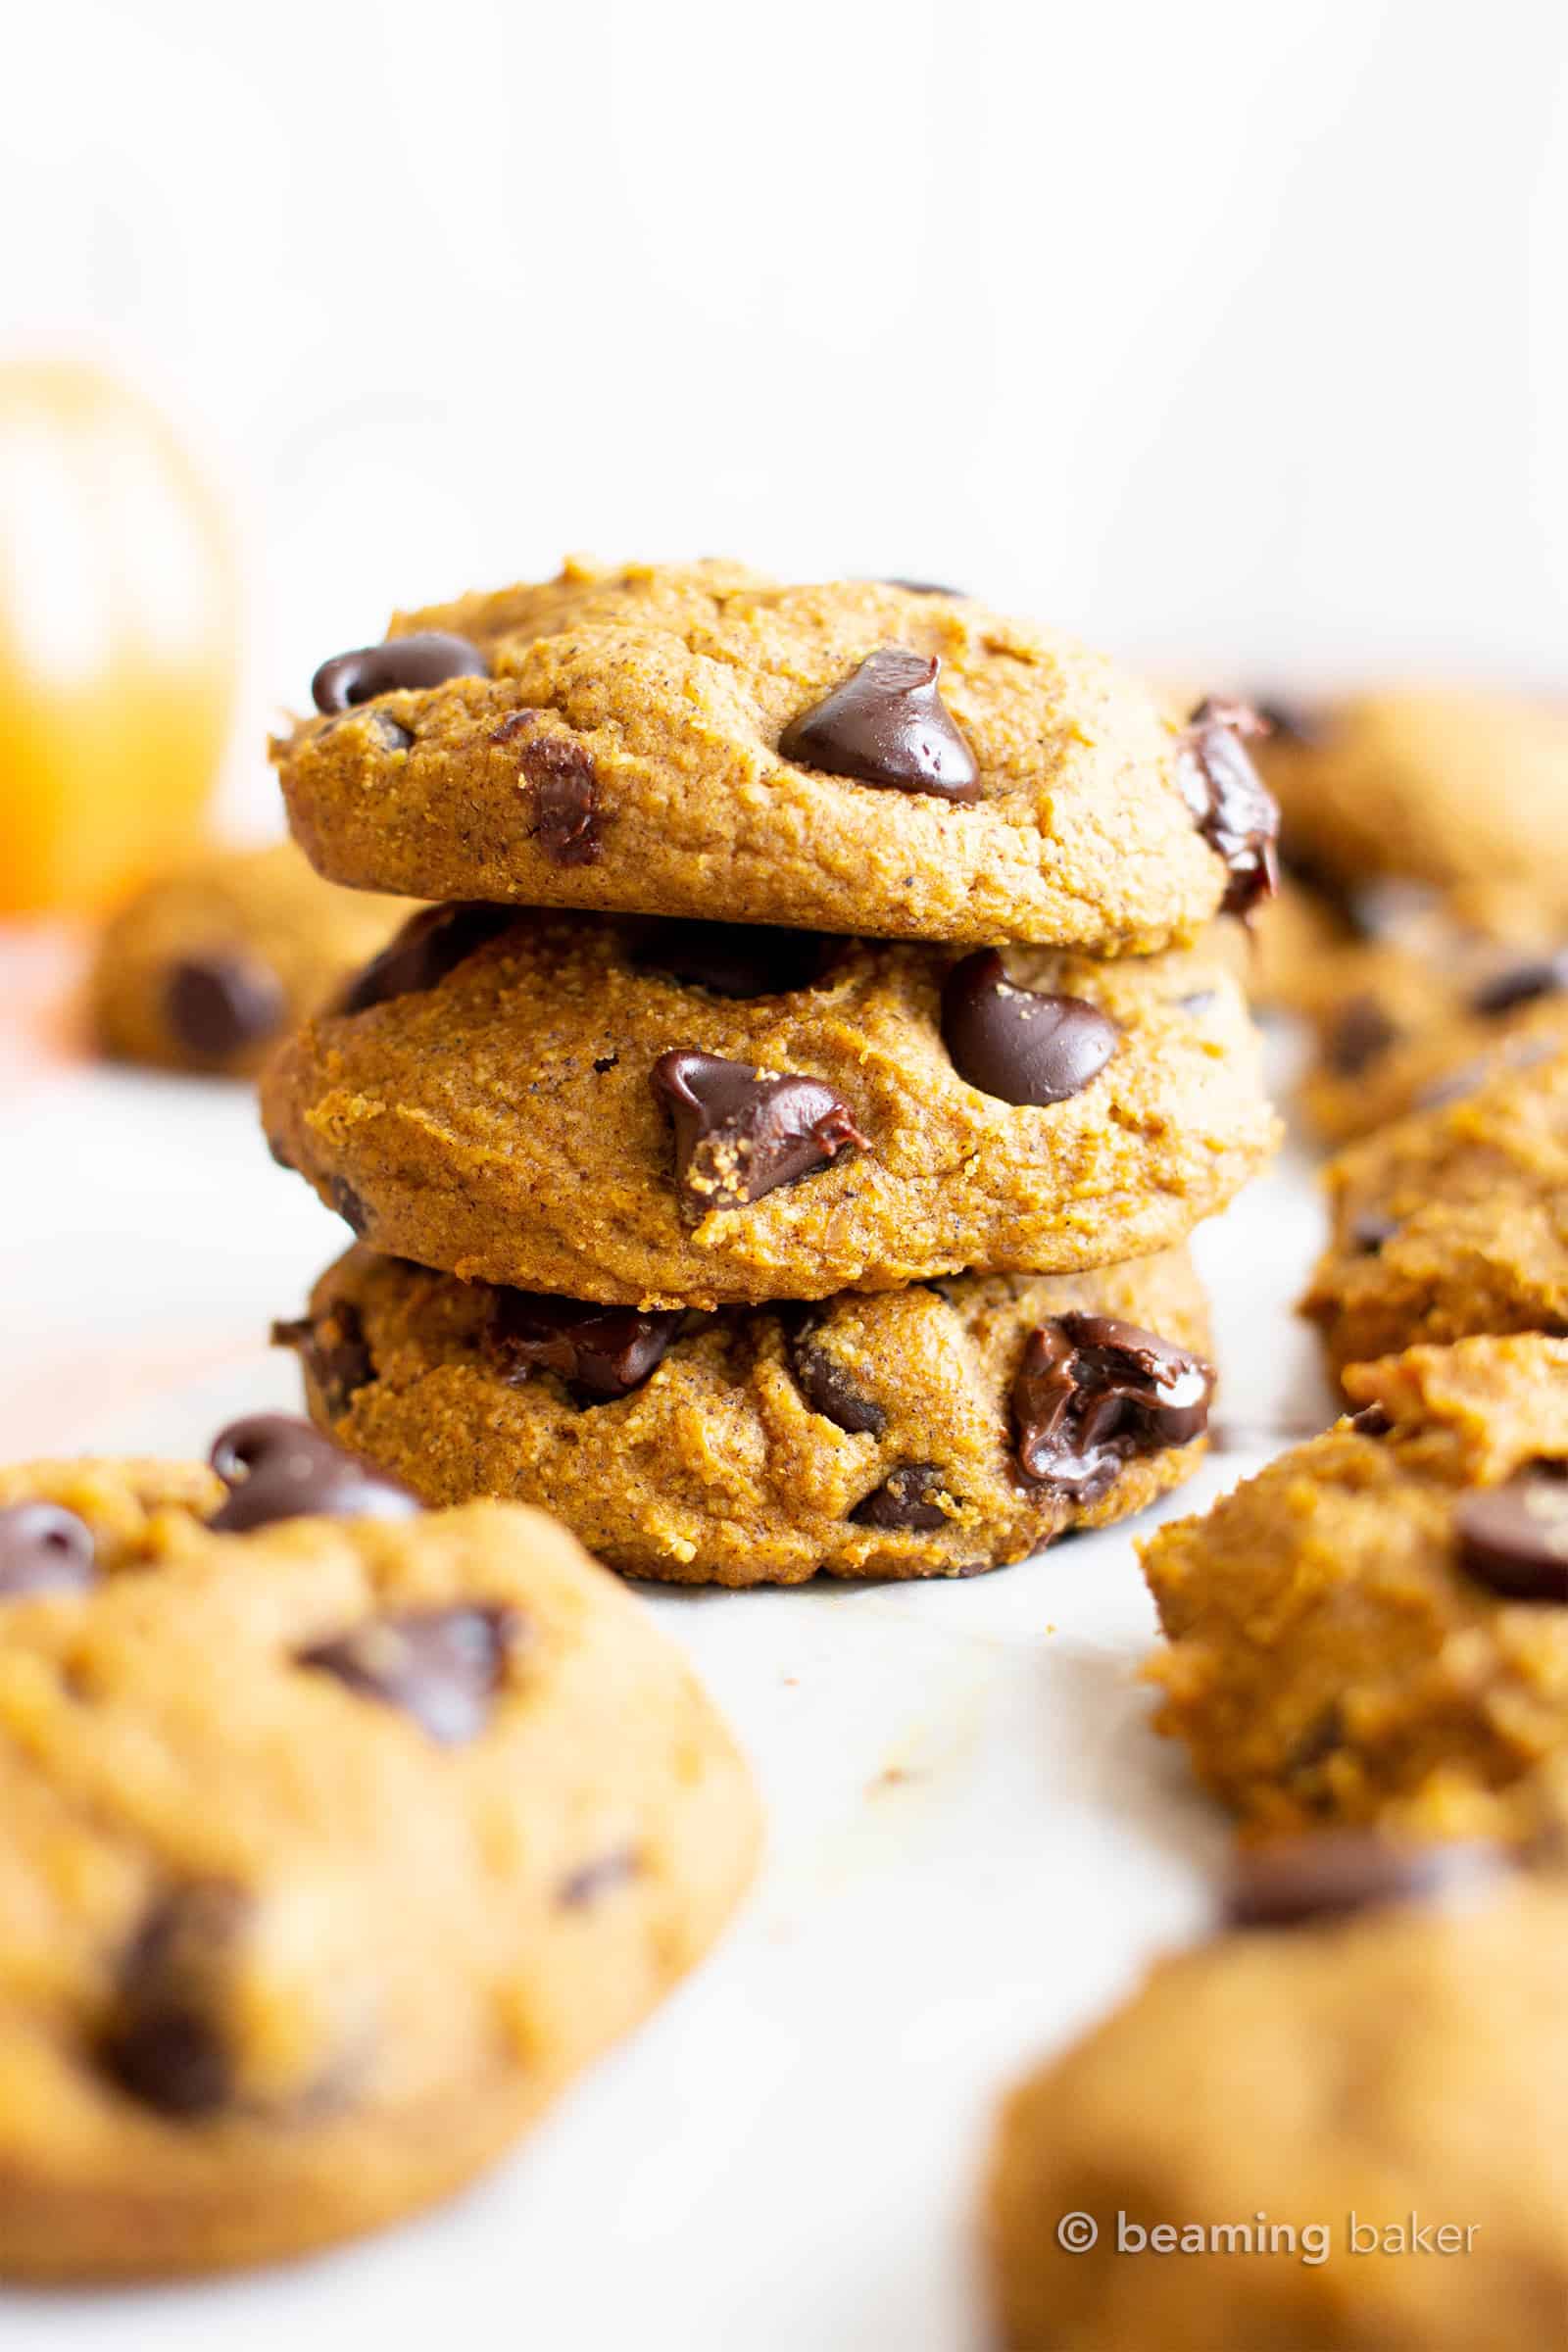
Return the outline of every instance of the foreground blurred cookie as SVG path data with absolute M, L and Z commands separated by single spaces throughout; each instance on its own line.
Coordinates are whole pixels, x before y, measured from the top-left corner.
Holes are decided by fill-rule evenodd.
M 813 1308 L 732 1309 L 715 1317 L 594 1307 L 452 1280 L 356 1248 L 320 1280 L 305 1320 L 276 1333 L 300 1350 L 313 1413 L 343 1442 L 386 1464 L 435 1502 L 491 1493 L 539 1503 L 560 1515 L 599 1556 L 631 1575 L 730 1585 L 800 1582 L 817 1572 L 864 1578 L 961 1574 L 1022 1557 L 1071 1527 L 1102 1525 L 1141 1507 L 1188 1475 L 1201 1457 L 1211 1386 L 1206 1307 L 1186 1251 L 1074 1278 L 964 1277 L 875 1296 L 844 1294 Z
M 102 1052 L 116 1058 L 205 1074 L 243 1075 L 255 1071 L 285 1029 L 317 1008 L 347 975 L 379 950 L 410 911 L 407 902 L 336 889 L 322 882 L 292 844 L 256 849 L 212 849 L 165 872 L 141 890 L 107 925 L 100 943 L 91 987 L 91 1018 Z
M 1394 1848 L 1328 1836 L 1246 1863 L 1231 1895 L 1232 1932 L 1157 1965 L 1122 2009 L 1013 2093 L 1003 2114 L 991 2160 L 985 2221 L 994 2300 L 1006 2352 L 1536 2352 L 1561 2340 L 1568 2296 L 1568 2021 L 1561 1993 L 1568 1885 L 1508 1875 L 1484 1847 Z
M 1403 1120 L 1339 1154 L 1325 1170 L 1334 1229 L 1300 1309 L 1318 1327 L 1337 1369 L 1421 1343 L 1523 1331 L 1568 1333 L 1568 1044 L 1535 1067 L 1502 1072 L 1454 1102 Z
M 1144 686 L 1069 641 L 947 592 L 864 580 L 787 588 L 730 563 L 604 571 L 573 564 L 555 581 L 398 616 L 388 642 L 326 662 L 313 684 L 318 711 L 274 748 L 294 833 L 322 872 L 341 882 L 437 897 L 709 916 L 717 906 L 739 920 L 974 945 L 1018 939 L 1104 954 L 1148 952 L 1193 932 L 1223 906 L 1243 912 L 1272 888 L 1275 810 L 1250 766 L 1229 708 L 1204 710 L 1185 729 L 1163 714 Z
M 1546 1759 L 1568 1749 L 1568 1341 L 1529 1336 L 1426 1348 L 1347 1371 L 1345 1385 L 1359 1411 L 1245 1482 L 1204 1516 L 1162 1527 L 1139 1548 L 1170 1646 L 1148 1670 L 1165 1695 L 1157 1727 L 1187 1743 L 1201 1781 L 1256 1830 L 1293 1832 L 1327 1822 L 1396 1824 L 1434 1835 L 1520 1833 L 1522 1784 Z
M 1255 1043 L 1236 982 L 1202 951 L 1102 963 L 1028 949 L 996 955 L 750 928 L 472 907 L 425 913 L 349 992 L 338 1009 L 302 1029 L 268 1069 L 262 1106 L 272 1148 L 379 1250 L 468 1277 L 604 1302 L 667 1306 L 821 1298 L 843 1288 L 884 1289 L 962 1269 L 1062 1271 L 1167 1248 L 1230 1199 L 1274 1146 L 1277 1125 L 1261 1094 Z
M 451 2190 L 496 2155 L 590 2058 L 642 2016 L 710 1942 L 749 1876 L 758 1813 L 745 1767 L 705 1696 L 630 1596 L 543 1515 L 491 1502 L 435 1514 L 301 1424 L 266 1416 L 225 1433 L 214 1455 L 227 1476 L 151 1461 L 40 1464 L 0 1473 L 0 2277 L 51 2280 L 193 2272 L 298 2253 L 381 2224 Z

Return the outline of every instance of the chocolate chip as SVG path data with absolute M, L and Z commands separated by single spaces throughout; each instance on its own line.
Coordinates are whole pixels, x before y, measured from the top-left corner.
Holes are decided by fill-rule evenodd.
M 982 1093 L 1015 1105 L 1049 1105 L 1077 1094 L 1100 1073 L 1113 1054 L 1119 1034 L 1117 1025 L 1093 1004 L 1075 997 L 1035 992 L 1009 982 L 1001 955 L 990 949 L 966 957 L 950 972 L 942 997 L 942 1035 L 957 1074 Z
M 581 1401 L 596 1402 L 624 1396 L 645 1383 L 678 1336 L 685 1316 L 682 1309 L 651 1311 L 579 1302 L 565 1298 L 499 1289 L 494 1293 L 490 1337 L 515 1384 L 537 1370 L 556 1374 Z
M 414 732 L 391 717 L 389 713 L 376 711 L 369 714 L 366 722 L 368 731 L 373 735 L 385 751 L 392 752 L 406 751 L 415 741 Z
M 334 1676 L 356 1693 L 410 1714 L 432 1739 L 444 1745 L 464 1744 L 479 1737 L 487 1726 L 493 1697 L 503 1682 L 509 1648 L 517 1637 L 518 1623 L 512 1611 L 492 1607 L 453 1606 L 374 1619 L 341 1636 L 296 1653 L 297 1664 Z
M 342 1176 L 329 1179 L 328 1188 L 331 1206 L 358 1238 L 365 1239 L 369 1229 L 370 1217 L 368 1205 L 354 1188 Z
M 1024 1477 L 1071 1502 L 1092 1503 L 1106 1493 L 1124 1463 L 1135 1456 L 1192 1443 L 1206 1427 L 1214 1374 L 1204 1361 L 1142 1329 L 1111 1318 L 1074 1311 L 1041 1325 L 1029 1336 L 1011 1393 L 1017 1463 Z
M 1399 1231 L 1399 1222 L 1383 1211 L 1368 1208 L 1352 1216 L 1348 1229 L 1348 1237 L 1356 1252 L 1365 1255 L 1374 1255 Z
M 850 1146 L 869 1148 L 848 1108 L 823 1083 L 796 1074 L 766 1075 L 746 1064 L 692 1051 L 673 1050 L 660 1056 L 649 1076 L 654 1095 L 672 1123 L 678 1183 L 689 1206 L 699 1214 L 748 1203 L 825 1165 Z
M 559 1891 L 559 1901 L 564 1907 L 574 1908 L 591 1904 L 607 1892 L 633 1880 L 641 1870 L 640 1857 L 634 1848 L 620 1848 L 595 1859 L 571 1874 L 563 1882 Z
M 1568 984 L 1568 951 L 1555 956 L 1535 957 L 1512 964 L 1477 988 L 1470 998 L 1470 1010 L 1483 1017 L 1495 1017 L 1526 1004 L 1561 992 Z
M 1325 1060 L 1336 1075 L 1347 1078 L 1356 1077 L 1397 1041 L 1400 1031 L 1380 1003 L 1370 995 L 1358 995 L 1348 1000 L 1338 1012 L 1325 1040 Z
M 926 596 L 938 596 L 962 599 L 968 592 L 950 585 L 894 576 L 883 583 L 909 593 Z
M 820 1318 L 809 1314 L 787 1334 L 786 1346 L 794 1378 L 812 1409 L 847 1433 L 880 1435 L 887 1423 L 884 1408 L 861 1393 L 839 1362 L 819 1344 Z
M 939 659 L 889 646 L 868 656 L 850 679 L 789 724 L 779 742 L 780 757 L 800 766 L 876 786 L 933 794 L 955 803 L 967 803 L 979 798 L 979 772 L 970 748 L 938 692 Z
M 13 1599 L 47 1591 L 79 1591 L 91 1585 L 96 1579 L 96 1546 L 90 1528 L 74 1513 L 46 1501 L 29 1501 L 0 1509 L 0 1599 Z
M 789 993 L 813 986 L 843 944 L 818 933 L 747 925 L 672 920 L 638 925 L 627 948 L 631 963 L 640 970 L 659 972 L 726 999 L 745 1000 Z
M 1348 1417 L 1348 1427 L 1358 1435 L 1378 1439 L 1388 1436 L 1396 1425 L 1382 1403 L 1372 1402 Z
M 1401 1847 L 1366 1832 L 1327 1832 L 1244 1851 L 1235 1865 L 1225 1906 L 1229 1925 L 1242 1929 L 1292 1927 L 1400 1902 L 1432 1902 L 1468 1894 L 1502 1876 L 1510 1866 L 1502 1850 L 1480 1840 Z
M 99 2052 L 106 2069 L 124 2090 L 164 2115 L 190 2121 L 220 2112 L 234 2095 L 235 2068 L 223 2021 L 223 1993 L 251 1915 L 251 1901 L 241 1889 L 224 1882 L 197 1882 L 167 1896 L 152 1909 L 121 1965 L 117 2001 Z
M 335 1419 L 343 1413 L 354 1394 L 374 1378 L 374 1366 L 359 1309 L 350 1301 L 333 1304 L 318 1320 L 308 1317 L 271 1325 L 271 1345 L 296 1348 L 306 1372 L 318 1392 L 328 1416 Z
M 172 1036 L 188 1053 L 204 1060 L 220 1061 L 260 1046 L 279 1032 L 288 1016 L 286 996 L 278 976 L 267 965 L 243 954 L 217 954 L 180 959 L 170 968 L 163 989 L 164 1013 Z
M 388 944 L 343 988 L 329 1008 L 334 1015 L 355 1015 L 401 997 L 430 992 L 472 954 L 518 920 L 515 908 L 467 903 L 422 908 L 406 922 Z
M 339 1448 L 307 1422 L 284 1415 L 259 1414 L 231 1423 L 214 1443 L 211 1463 L 230 1493 L 209 1524 L 216 1532 L 241 1533 L 299 1516 L 404 1518 L 416 1514 L 421 1506 L 412 1492 L 383 1472 Z
M 1278 884 L 1277 843 L 1280 813 L 1244 749 L 1243 737 L 1265 734 L 1265 723 L 1245 704 L 1208 699 L 1199 705 L 1178 743 L 1177 781 L 1200 832 L 1228 866 L 1230 876 L 1221 910 L 1245 915 L 1276 892 Z
M 1536 1602 L 1568 1603 L 1568 1465 L 1544 1462 L 1532 1465 L 1501 1486 L 1465 1495 L 1454 1512 L 1459 1565 L 1473 1579 L 1503 1598 Z
M 317 670 L 311 687 L 318 710 L 333 714 L 394 691 L 429 689 L 457 677 L 489 675 L 489 662 L 477 646 L 459 635 L 431 630 L 392 639 L 332 658 Z
M 501 745 L 516 744 L 520 772 L 534 788 L 534 835 L 543 850 L 564 867 L 577 867 L 597 862 L 601 855 L 596 760 L 587 746 L 574 737 L 538 733 L 541 712 L 526 709 L 510 714 L 491 734 L 490 742 Z
M 857 1504 L 849 1515 L 853 1523 L 887 1531 L 933 1531 L 950 1525 L 948 1514 L 929 1496 L 944 1489 L 944 1476 L 937 1465 L 927 1462 L 902 1466 Z

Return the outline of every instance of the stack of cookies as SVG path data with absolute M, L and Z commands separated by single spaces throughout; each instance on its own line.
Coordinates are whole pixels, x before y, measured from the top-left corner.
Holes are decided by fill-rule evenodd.
M 1211 1389 L 1205 1306 L 1185 1248 L 1191 1227 L 1225 1204 L 1275 1144 L 1229 933 L 1273 884 L 1274 810 L 1242 747 L 1247 713 L 1213 704 L 1176 724 L 1139 683 L 1073 644 L 942 589 L 866 581 L 790 588 L 725 563 L 607 572 L 572 564 L 557 580 L 397 617 L 384 644 L 326 662 L 314 682 L 318 711 L 275 748 L 295 838 L 331 881 L 434 902 L 272 1060 L 262 1089 L 270 1140 L 360 1237 L 279 1336 L 299 1348 L 317 1421 L 435 1503 L 492 1494 L 543 1504 L 626 1574 L 723 1584 L 961 1574 L 1019 1558 L 1073 1526 L 1104 1524 L 1179 1482 L 1200 1456 Z

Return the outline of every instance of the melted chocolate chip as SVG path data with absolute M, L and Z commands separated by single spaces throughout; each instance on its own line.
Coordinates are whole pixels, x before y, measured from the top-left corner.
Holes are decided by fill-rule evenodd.
M 748 1203 L 827 1164 L 848 1147 L 869 1148 L 848 1108 L 823 1083 L 798 1074 L 764 1076 L 749 1065 L 691 1051 L 674 1050 L 660 1056 L 649 1076 L 654 1095 L 672 1123 L 678 1183 L 688 1206 L 699 1214 Z
M 46 1501 L 30 1501 L 0 1509 L 0 1599 L 14 1599 L 48 1591 L 81 1591 L 96 1580 L 96 1546 L 90 1528 L 74 1513 Z
M 1530 1466 L 1501 1486 L 1464 1495 L 1454 1512 L 1459 1565 L 1474 1580 L 1503 1598 L 1545 1603 L 1568 1604 L 1568 1465 L 1544 1462 Z
M 1359 995 L 1348 999 L 1339 1011 L 1328 1034 L 1324 1050 L 1326 1062 L 1336 1075 L 1347 1078 L 1356 1077 L 1396 1043 L 1401 1032 L 1380 1003 L 1370 995 Z
M 1016 1459 L 1024 1478 L 1074 1503 L 1098 1501 L 1129 1458 L 1191 1443 L 1205 1429 L 1214 1376 L 1208 1364 L 1148 1332 L 1111 1318 L 1074 1311 L 1041 1325 L 1029 1337 L 1011 1392 Z
M 929 1496 L 944 1490 L 946 1484 L 939 1466 L 928 1462 L 902 1466 L 857 1504 L 850 1514 L 853 1523 L 887 1531 L 934 1531 L 950 1525 L 948 1514 Z
M 641 1858 L 635 1849 L 627 1847 L 614 1850 L 593 1860 L 568 1876 L 560 1887 L 559 1900 L 564 1907 L 573 1908 L 592 1904 L 606 1893 L 637 1877 L 641 1869 Z
M 819 933 L 767 927 L 679 920 L 647 921 L 634 932 L 628 948 L 629 959 L 637 969 L 662 973 L 728 1000 L 748 1000 L 808 988 L 820 979 L 842 944 Z
M 1504 1874 L 1510 1866 L 1501 1849 L 1481 1841 L 1400 1846 L 1364 1832 L 1326 1832 L 1243 1852 L 1235 1867 L 1225 1908 L 1230 1925 L 1243 1929 L 1292 1927 L 1400 1902 L 1432 1902 L 1469 1894 Z
M 1483 1017 L 1495 1017 L 1531 1002 L 1561 992 L 1568 987 L 1568 951 L 1555 956 L 1535 957 L 1512 964 L 1478 987 L 1470 998 L 1470 1010 Z
M 580 1401 L 597 1402 L 624 1396 L 645 1383 L 679 1335 L 685 1317 L 682 1309 L 651 1311 L 579 1302 L 566 1298 L 497 1289 L 492 1307 L 491 1340 L 517 1385 L 534 1371 L 557 1374 Z
M 491 1703 L 504 1679 L 508 1653 L 519 1631 L 514 1613 L 494 1607 L 453 1606 L 373 1619 L 337 1638 L 296 1653 L 297 1664 L 334 1676 L 356 1693 L 411 1715 L 432 1740 L 446 1745 L 465 1744 L 479 1737 L 489 1721 Z
M 534 788 L 534 835 L 543 850 L 564 867 L 579 867 L 597 862 L 602 853 L 596 764 L 589 748 L 575 737 L 538 733 L 541 714 L 532 709 L 514 712 L 494 730 L 489 740 L 500 745 L 516 743 L 520 772 Z
M 214 954 L 181 959 L 170 968 L 163 990 L 164 1012 L 172 1036 L 191 1055 L 217 1063 L 261 1046 L 279 1032 L 287 1016 L 287 1002 L 281 982 L 269 966 L 243 954 Z
M 1383 1404 L 1373 1401 L 1348 1417 L 1348 1427 L 1358 1435 L 1378 1439 L 1388 1436 L 1396 1425 Z
M 397 690 L 425 690 L 457 677 L 489 675 L 489 663 L 480 649 L 466 638 L 445 632 L 428 631 L 393 639 L 334 657 L 318 668 L 311 687 L 318 710 L 333 714 Z
M 1368 1209 L 1357 1213 L 1351 1220 L 1348 1230 L 1348 1238 L 1355 1250 L 1364 1255 L 1374 1255 L 1399 1231 L 1399 1222 L 1381 1210 Z
M 329 1179 L 328 1189 L 332 1207 L 359 1239 L 365 1239 L 369 1229 L 370 1219 L 368 1207 L 354 1188 L 342 1176 Z
M 424 908 L 410 918 L 392 939 L 343 989 L 329 1009 L 336 1015 L 354 1015 L 404 996 L 430 992 L 479 948 L 517 922 L 516 909 L 467 902 Z
M 1222 905 L 1223 911 L 1245 915 L 1277 891 L 1279 810 L 1259 778 L 1244 747 L 1243 738 L 1267 732 L 1263 720 L 1246 705 L 1205 699 L 1197 709 L 1181 738 L 1177 760 L 1177 781 L 1200 832 L 1228 867 L 1230 878 Z
M 330 1418 L 336 1419 L 345 1411 L 354 1394 L 374 1378 L 374 1364 L 359 1309 L 352 1302 L 342 1300 L 318 1319 L 307 1317 L 271 1325 L 271 1345 L 295 1348 Z
M 412 1492 L 386 1474 L 338 1447 L 307 1422 L 283 1415 L 260 1414 L 233 1423 L 216 1439 L 210 1460 L 230 1494 L 209 1523 L 216 1532 L 242 1533 L 299 1516 L 404 1518 L 416 1514 L 421 1506 Z
M 886 1413 L 878 1403 L 863 1395 L 838 1361 L 819 1344 L 820 1318 L 809 1313 L 786 1337 L 792 1375 L 813 1410 L 847 1433 L 880 1435 L 886 1425 Z
M 1049 1105 L 1077 1094 L 1096 1077 L 1113 1054 L 1119 1034 L 1116 1024 L 1090 1003 L 1071 997 L 1033 992 L 1008 981 L 1000 953 L 985 950 L 962 959 L 950 973 L 942 995 L 942 1035 L 957 1074 L 982 1093 L 1015 1105 Z
M 234 2092 L 235 2068 L 223 2023 L 224 1990 L 251 1915 L 251 1901 L 240 1888 L 222 1882 L 195 1883 L 165 1897 L 149 1914 L 122 1963 L 116 2005 L 99 2053 L 105 2068 L 123 2089 L 161 2114 L 187 2121 L 215 2114 L 228 2104 Z
M 890 646 L 868 656 L 850 679 L 789 724 L 779 741 L 780 758 L 803 767 L 877 786 L 932 794 L 956 803 L 969 803 L 979 797 L 979 772 L 972 752 L 937 689 L 940 660 Z

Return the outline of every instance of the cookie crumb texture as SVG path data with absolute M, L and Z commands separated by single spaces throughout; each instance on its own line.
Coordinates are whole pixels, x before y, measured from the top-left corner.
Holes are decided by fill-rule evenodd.
M 1185 1741 L 1201 1782 L 1259 1834 L 1289 1834 L 1332 1824 L 1372 1825 L 1438 1837 L 1522 1835 L 1535 1814 L 1531 1779 L 1568 1746 L 1568 1575 L 1561 1548 L 1568 1494 L 1552 1468 L 1568 1462 L 1568 1340 L 1525 1336 L 1418 1348 L 1345 1374 L 1356 1415 L 1283 1456 L 1199 1517 L 1159 1528 L 1139 1549 L 1170 1646 L 1148 1669 L 1164 1695 L 1157 1728 Z M 1539 1537 L 1533 1548 L 1514 1533 L 1512 1570 L 1498 1562 L 1497 1511 L 1514 1527 L 1516 1504 Z
M 1179 785 L 1180 732 L 1140 684 L 1074 643 L 962 598 L 865 581 L 787 588 L 733 564 L 603 569 L 570 564 L 558 580 L 397 616 L 391 638 L 452 632 L 478 649 L 491 674 L 380 692 L 373 701 L 307 718 L 274 747 L 293 830 L 320 871 L 337 881 L 418 896 L 708 915 L 719 905 L 737 919 L 961 944 L 1024 940 L 1108 955 L 1149 952 L 1192 933 L 1218 909 L 1234 878 L 1199 830 Z M 919 704 L 878 714 L 841 705 L 865 702 L 879 657 L 891 651 L 940 664 Z
M 1446 1908 L 1403 1903 L 1346 1922 L 1231 1935 L 1157 1964 L 1134 1997 L 1073 2048 L 1019 2086 L 1005 2104 L 992 2151 L 985 2219 L 993 2303 L 1006 2352 L 1391 2352 L 1395 2345 L 1430 2352 L 1538 2352 L 1561 2339 L 1568 2294 L 1568 2016 L 1560 1993 L 1568 1894 L 1545 1881 L 1514 1884 Z M 1163 2254 L 1135 2232 L 1200 2230 L 1203 2243 Z M 1092 2250 L 1067 2250 L 1057 2231 L 1087 2214 L 1099 2230 Z M 1403 2252 L 1383 2251 L 1388 2228 L 1405 2230 Z M 1420 2249 L 1408 2244 L 1412 2213 L 1426 2234 Z M 1354 2251 L 1347 2237 L 1352 2213 L 1362 2230 Z
M 751 1873 L 760 1820 L 747 1770 L 704 1694 L 633 1599 L 542 1515 L 493 1502 L 399 1521 L 295 1519 L 237 1537 L 205 1528 L 224 1489 L 198 1466 L 103 1461 L 0 1470 L 0 1523 L 15 1568 L 38 1527 L 13 1514 L 41 1501 L 90 1530 L 90 1582 L 0 1597 L 0 2275 L 16 2279 L 124 2278 L 191 2273 L 294 2255 L 375 2227 L 453 2190 L 500 2151 L 597 2052 L 645 2014 L 712 1940 Z
M 470 1278 L 602 1302 L 661 1306 L 821 1298 L 844 1288 L 882 1289 L 960 1270 L 1060 1272 L 1168 1248 L 1227 1201 L 1274 1148 L 1278 1126 L 1262 1096 L 1255 1041 L 1236 982 L 1200 950 L 1109 964 L 1026 949 L 1008 953 L 1012 982 L 1078 1005 L 1075 1029 L 1115 1027 L 1104 1065 L 1058 1051 L 1075 1092 L 1048 1102 L 1002 1100 L 994 1060 L 1029 1075 L 1028 1029 L 998 1038 L 972 1082 L 956 1067 L 942 994 L 956 961 L 953 950 L 829 940 L 816 976 L 728 977 L 712 969 L 712 944 L 693 964 L 695 931 L 732 941 L 728 927 L 644 924 L 528 912 L 427 989 L 304 1027 L 267 1070 L 262 1107 L 272 1146 L 379 1250 Z M 710 1077 L 699 1090 L 717 1125 L 692 1149 L 700 1117 L 669 1082 L 672 1055 Z M 801 934 L 740 930 L 756 956 L 797 952 Z M 746 1119 L 729 1098 L 749 1072 L 766 1097 Z M 803 1160 L 779 1131 L 782 1113 L 820 1142 Z
M 819 1572 L 856 1579 L 960 1575 L 1022 1557 L 1071 1527 L 1103 1525 L 1142 1507 L 1188 1476 L 1201 1457 L 1207 1387 L 1191 1421 L 1164 1420 L 1132 1397 L 1111 1403 L 1112 1373 L 1083 1364 L 1083 1412 L 1070 1400 L 1072 1441 L 1046 1447 L 1039 1478 L 1022 1474 L 1017 1447 L 1041 1410 L 1019 1376 L 1031 1334 L 1064 1316 L 1111 1317 L 1201 1357 L 1208 1351 L 1207 1309 L 1186 1251 L 1072 1279 L 966 1278 L 871 1297 L 846 1294 L 813 1309 L 733 1309 L 714 1317 L 600 1315 L 572 1342 L 569 1301 L 527 1301 L 354 1249 L 320 1280 L 304 1322 L 280 1334 L 301 1350 L 312 1413 L 341 1443 L 382 1463 L 434 1502 L 487 1493 L 534 1501 L 558 1514 L 600 1557 L 628 1574 L 685 1583 L 799 1583 Z M 1095 1452 L 1094 1421 L 1107 1441 Z

